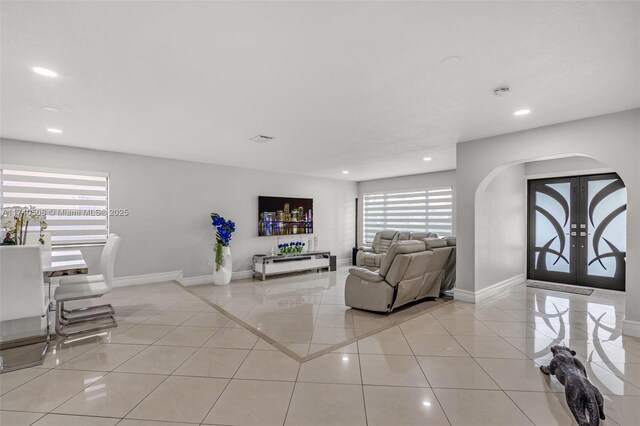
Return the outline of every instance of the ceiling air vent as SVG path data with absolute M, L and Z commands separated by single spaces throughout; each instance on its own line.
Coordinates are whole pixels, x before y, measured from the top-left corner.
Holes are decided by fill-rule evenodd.
M 494 96 L 499 97 L 505 96 L 509 94 L 510 94 L 510 87 L 506 86 L 502 86 L 504 87 L 499 87 L 494 89 L 492 93 L 493 93 Z
M 258 135 L 250 139 L 250 141 L 258 143 L 265 143 L 270 141 L 275 138 L 273 137 L 262 135 Z

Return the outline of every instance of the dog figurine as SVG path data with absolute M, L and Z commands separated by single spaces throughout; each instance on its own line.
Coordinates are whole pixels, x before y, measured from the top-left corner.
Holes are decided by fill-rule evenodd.
M 600 420 L 605 420 L 603 397 L 599 390 L 588 380 L 586 369 L 579 359 L 575 358 L 576 352 L 565 346 L 556 346 L 550 347 L 553 354 L 553 358 L 548 366 L 541 366 L 540 369 L 545 375 L 555 375 L 560 383 L 565 386 L 565 394 L 567 403 L 574 417 L 580 426 L 599 426 Z M 589 413 L 589 418 L 585 415 L 585 411 Z

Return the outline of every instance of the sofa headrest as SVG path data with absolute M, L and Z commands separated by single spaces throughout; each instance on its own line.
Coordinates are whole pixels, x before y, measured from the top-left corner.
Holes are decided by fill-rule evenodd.
M 408 240 L 410 239 L 411 233 L 407 231 L 400 231 L 402 232 L 398 232 L 398 241 L 403 241 Z
M 413 253 L 425 250 L 425 246 L 424 242 L 420 241 L 410 240 L 405 241 L 399 241 L 391 246 L 388 253 L 401 254 L 406 254 Z
M 447 246 L 456 246 L 456 237 L 448 237 L 443 239 L 447 242 Z
M 397 231 L 393 230 L 385 230 L 383 231 L 379 231 L 378 234 L 379 234 L 381 239 L 385 239 L 390 240 L 394 238 L 397 233 Z
M 426 238 L 423 240 L 427 250 L 432 250 L 432 249 L 445 247 L 447 246 L 447 242 L 445 240 L 437 238 Z
M 430 232 L 411 232 L 410 239 L 413 240 L 422 240 L 426 238 L 438 238 L 438 234 Z
M 380 267 L 379 274 L 385 276 L 392 264 L 396 255 L 404 254 L 408 254 L 420 252 L 425 251 L 425 244 L 421 241 L 417 241 L 410 240 L 406 241 L 400 241 L 392 244 L 385 256 Z

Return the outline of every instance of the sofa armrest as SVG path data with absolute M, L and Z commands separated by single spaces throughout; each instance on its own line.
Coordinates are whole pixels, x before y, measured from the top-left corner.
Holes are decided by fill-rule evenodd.
M 374 251 L 373 247 L 367 246 L 360 246 L 358 249 L 358 250 L 366 252 L 374 252 Z
M 364 268 L 356 267 L 358 268 L 351 268 L 349 271 L 350 274 L 355 276 L 363 280 L 370 282 L 381 282 L 385 279 L 377 273 Z

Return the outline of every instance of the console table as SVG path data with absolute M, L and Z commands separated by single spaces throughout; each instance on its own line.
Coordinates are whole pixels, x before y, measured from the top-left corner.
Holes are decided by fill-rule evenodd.
M 311 270 L 330 269 L 330 251 L 316 251 L 297 254 L 275 255 L 253 255 L 253 272 L 254 278 L 257 274 L 264 281 L 266 277 L 272 275 Z

